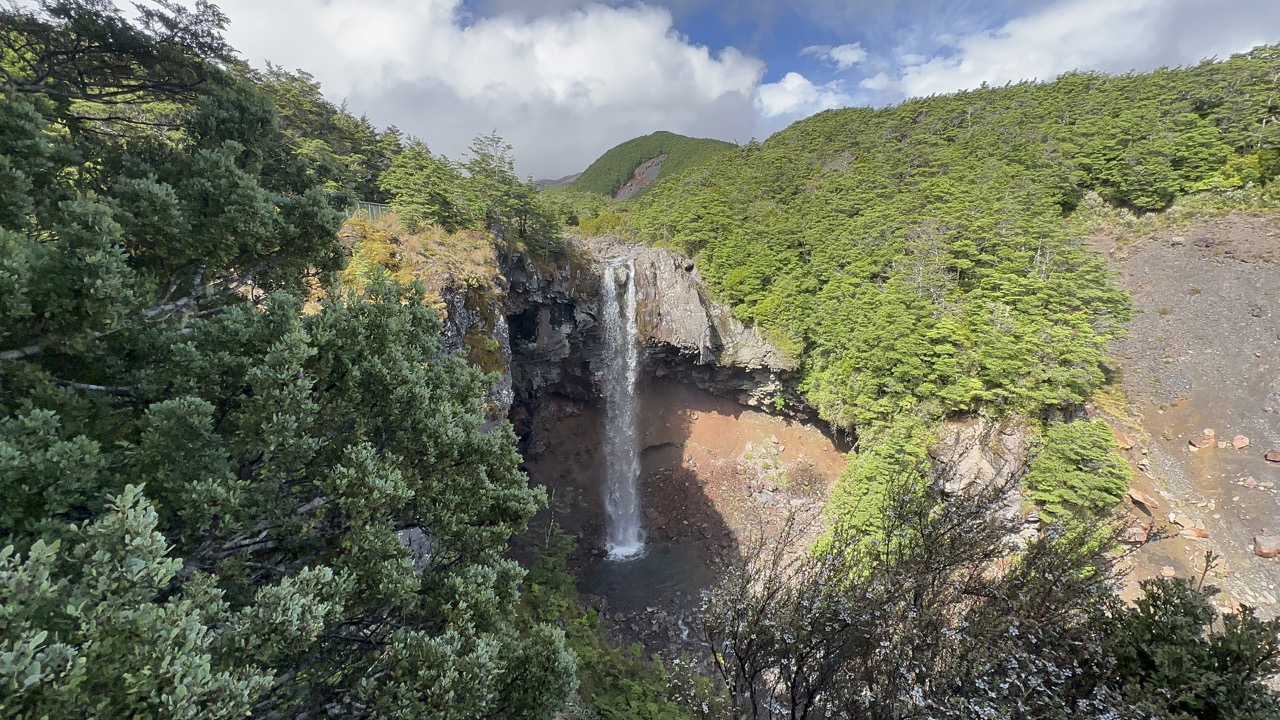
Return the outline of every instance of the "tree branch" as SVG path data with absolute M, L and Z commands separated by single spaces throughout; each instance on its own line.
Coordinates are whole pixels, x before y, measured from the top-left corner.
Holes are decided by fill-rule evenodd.
M 46 347 L 44 343 L 36 343 L 21 348 L 5 351 L 0 351 L 0 361 L 7 361 L 18 360 L 42 353 Z

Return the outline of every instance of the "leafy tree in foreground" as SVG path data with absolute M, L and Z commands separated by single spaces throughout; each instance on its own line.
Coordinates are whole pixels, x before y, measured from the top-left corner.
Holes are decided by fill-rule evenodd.
M 211 575 L 191 576 L 176 594 L 173 589 L 184 563 L 168 555 L 167 539 L 155 530 L 158 517 L 136 486 L 128 486 L 106 515 L 76 531 L 77 544 L 70 549 L 36 540 L 25 558 L 14 555 L 13 545 L 0 550 L 0 697 L 0 715 L 7 717 L 98 717 L 239 718 L 248 714 L 254 699 L 270 685 L 271 677 L 254 666 L 216 663 L 212 658 L 234 648 L 238 633 L 260 633 L 265 629 L 251 613 L 231 614 Z M 254 611 L 283 620 L 290 603 L 305 603 L 305 595 L 334 580 L 331 574 L 315 573 L 296 586 L 272 588 L 270 601 Z M 289 631 L 313 632 L 323 619 L 323 613 L 299 618 L 288 626 Z
M 1229 718 L 1233 720 L 1259 720 L 1280 717 L 1280 697 L 1267 685 L 1280 671 L 1280 620 L 1262 621 L 1249 606 L 1222 617 L 1207 600 L 1217 589 L 1198 590 L 1186 581 L 1159 578 L 1142 582 L 1143 595 L 1133 607 L 1116 618 L 1106 646 L 1117 662 L 1113 683 L 1129 701 L 1176 720 L 1207 718 Z
M 0 20 L 11 48 L 28 38 L 51 56 L 89 46 L 102 72 L 41 75 L 40 66 L 3 57 L 7 85 L 0 87 L 0 491 L 0 686 L 0 717 L 256 717 L 551 718 L 574 688 L 574 665 L 559 631 L 513 617 L 523 571 L 505 556 L 508 541 L 544 501 L 522 476 L 510 427 L 486 428 L 480 402 L 492 378 L 443 350 L 440 321 L 419 289 L 372 281 L 360 294 L 335 290 L 312 312 L 303 313 L 304 292 L 342 267 L 346 255 L 336 236 L 343 200 L 319 186 L 330 182 L 294 153 L 268 98 L 226 69 L 216 41 L 222 17 L 203 5 L 192 15 L 163 2 L 148 7 L 148 25 L 133 27 L 108 2 L 46 1 L 33 10 L 4 5 Z

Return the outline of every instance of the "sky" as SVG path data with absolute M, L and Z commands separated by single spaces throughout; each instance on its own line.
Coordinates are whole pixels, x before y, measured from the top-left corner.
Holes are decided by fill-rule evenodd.
M 612 145 L 658 130 L 739 142 L 764 138 L 795 121 L 825 109 L 860 105 L 883 106 L 914 97 L 1027 79 L 1049 80 L 1071 69 L 1123 72 L 1189 64 L 1280 41 L 1280 0 L 743 0 L 736 2 L 694 0 L 215 0 L 229 18 L 227 38 L 254 67 L 271 63 L 312 73 L 328 97 L 381 126 L 393 125 L 425 142 L 436 152 L 460 159 L 472 137 L 495 131 L 514 145 L 520 173 L 550 179 L 580 171 Z

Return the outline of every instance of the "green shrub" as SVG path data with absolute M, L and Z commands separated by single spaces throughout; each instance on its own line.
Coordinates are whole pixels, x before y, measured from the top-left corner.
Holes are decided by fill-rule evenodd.
M 1078 514 L 1096 518 L 1104 517 L 1124 496 L 1133 477 L 1131 467 L 1113 451 L 1116 445 L 1110 428 L 1104 421 L 1077 421 L 1052 425 L 1044 434 L 1042 448 L 1031 462 L 1024 482 L 1033 500 L 1041 506 L 1047 518 L 1058 518 Z
M 1280 697 L 1263 682 L 1280 671 L 1280 620 L 1261 620 L 1250 607 L 1222 617 L 1207 600 L 1217 590 L 1198 591 L 1187 580 L 1159 578 L 1142 582 L 1143 596 L 1116 617 L 1107 645 L 1117 664 L 1110 683 L 1131 703 L 1147 706 L 1159 717 L 1186 720 L 1208 718 L 1239 720 L 1271 720 L 1280 716 Z

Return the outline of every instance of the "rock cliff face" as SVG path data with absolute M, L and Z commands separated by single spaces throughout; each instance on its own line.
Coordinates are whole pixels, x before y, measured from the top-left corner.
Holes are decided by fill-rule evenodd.
M 463 285 L 448 287 L 440 294 L 444 305 L 443 320 L 446 352 L 464 352 L 471 361 L 486 371 L 499 373 L 500 379 L 490 388 L 486 401 L 490 408 L 490 417 L 503 417 L 514 401 L 510 334 L 506 315 L 502 310 L 503 288 Z
M 600 276 L 590 259 L 572 250 L 554 264 L 535 261 L 526 255 L 512 254 L 501 258 L 501 269 L 508 286 L 504 306 L 510 328 L 514 396 L 518 401 L 526 403 L 550 391 L 579 400 L 587 400 L 592 394 L 589 360 L 595 355 L 599 339 L 597 327 Z
M 793 371 L 796 365 L 781 354 L 755 328 L 747 328 L 725 307 L 709 299 L 700 275 L 690 260 L 661 249 L 645 248 L 636 253 L 634 259 L 637 288 L 637 321 L 641 340 L 650 346 L 670 346 L 701 365 L 715 364 L 752 370 Z
M 635 264 L 638 336 L 645 347 L 644 373 L 688 383 L 740 404 L 796 417 L 808 417 L 811 412 L 800 396 L 789 389 L 795 376 L 796 364 L 776 350 L 756 329 L 744 326 L 726 307 L 711 300 L 694 263 L 669 251 L 602 240 L 574 247 L 552 262 L 517 253 L 502 254 L 498 259 L 500 273 L 491 286 L 457 285 L 440 293 L 445 304 L 447 349 L 463 351 L 479 366 L 502 376 L 490 391 L 489 401 L 494 418 L 505 415 L 515 406 L 529 406 L 549 393 L 585 403 L 598 395 L 593 364 L 599 361 L 601 339 L 599 329 L 601 266 L 608 259 L 628 258 Z
M 798 366 L 776 349 L 754 328 L 745 327 L 727 307 L 712 300 L 700 275 L 692 261 L 667 250 L 623 244 L 607 239 L 592 240 L 588 248 L 598 259 L 627 258 L 633 261 L 635 272 L 638 335 L 646 349 L 645 366 L 655 377 L 667 377 L 694 385 L 743 405 L 796 417 L 809 417 L 811 411 L 801 396 L 791 390 Z

